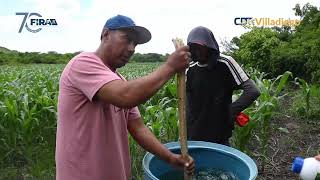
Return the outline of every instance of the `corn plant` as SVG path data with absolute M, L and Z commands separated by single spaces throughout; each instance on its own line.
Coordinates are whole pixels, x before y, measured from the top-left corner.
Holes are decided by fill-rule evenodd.
M 301 102 L 299 106 L 297 106 L 296 110 L 299 114 L 304 115 L 304 114 L 308 117 L 309 112 L 310 108 L 310 95 L 311 89 L 308 83 L 304 80 L 300 78 L 295 78 L 295 84 L 299 85 L 299 86 L 302 90 L 303 99 L 305 99 L 305 104 Z
M 285 88 L 289 78 L 293 74 L 290 72 L 285 72 L 284 74 L 279 76 L 275 80 L 269 79 L 263 79 L 263 76 L 253 77 L 256 83 L 261 92 L 260 96 L 253 106 L 246 110 L 246 112 L 251 118 L 251 120 L 247 126 L 241 128 L 239 127 L 236 128 L 234 134 L 234 143 L 236 147 L 245 152 L 250 153 L 247 146 L 254 134 L 260 145 L 260 155 L 262 158 L 262 171 L 264 170 L 264 166 L 267 158 L 267 143 L 269 139 L 270 135 L 271 121 L 273 115 L 278 107 L 279 100 L 285 96 L 283 93 L 284 88 Z
M 23 67 L 18 67 L 2 66 L 0 76 L 0 140 L 1 144 L 0 149 L 0 169 L 10 167 L 17 169 L 16 177 L 23 176 L 29 174 L 22 171 L 27 171 L 36 177 L 47 173 L 54 175 L 54 152 L 55 142 L 56 120 L 56 110 L 59 75 L 62 69 L 44 65 L 35 67 L 31 66 Z
M 55 175 L 54 155 L 55 147 L 57 102 L 59 78 L 64 65 L 31 65 L 29 66 L 0 66 L 0 178 L 9 179 L 23 178 L 40 179 L 45 177 L 45 179 L 52 179 Z M 250 115 L 251 119 L 250 123 L 246 126 L 241 128 L 237 127 L 234 132 L 233 142 L 236 147 L 245 152 L 249 152 L 247 145 L 254 136 L 259 141 L 260 153 L 261 157 L 266 156 L 266 145 L 269 137 L 270 125 L 272 117 L 278 105 L 279 99 L 286 95 L 282 92 L 291 73 L 287 72 L 275 79 L 265 79 L 265 73 L 259 72 L 253 68 L 249 68 L 250 74 L 255 81 L 262 93 L 259 99 L 249 108 L 245 112 Z M 155 95 L 145 103 L 138 106 L 144 122 L 162 143 L 178 140 L 178 126 L 176 85 L 173 78 Z M 132 63 L 118 70 L 128 79 L 133 79 L 147 74 L 152 71 L 160 65 L 159 63 Z M 143 173 L 141 166 L 142 159 L 145 152 L 130 136 L 129 139 L 133 174 L 136 179 L 141 179 Z

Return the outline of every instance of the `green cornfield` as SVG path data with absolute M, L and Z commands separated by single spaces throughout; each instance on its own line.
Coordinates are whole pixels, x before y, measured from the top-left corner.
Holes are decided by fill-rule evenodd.
M 19 66 L 0 66 L 0 179 L 55 179 L 55 163 L 54 158 L 57 115 L 57 103 L 59 80 L 60 75 L 65 65 L 23 65 Z M 261 91 L 261 97 L 245 112 L 251 116 L 251 122 L 243 128 L 236 127 L 232 141 L 233 146 L 249 154 L 251 153 L 246 144 L 254 137 L 258 137 L 261 157 L 267 157 L 267 144 L 270 134 L 270 120 L 279 105 L 279 100 L 285 96 L 284 91 L 292 75 L 289 71 L 274 79 L 265 79 L 265 74 L 257 71 L 249 67 L 248 72 L 256 83 Z M 176 87 L 175 80 L 171 79 L 158 93 L 145 103 L 139 106 L 140 111 L 145 123 L 162 143 L 178 140 L 177 100 L 176 95 Z M 130 63 L 119 70 L 128 80 L 145 75 L 152 71 L 160 65 L 159 63 Z M 129 136 L 132 161 L 132 170 L 136 179 L 141 179 L 143 172 L 141 166 L 143 156 L 146 152 L 140 147 Z M 240 92 L 234 95 L 235 99 Z M 259 131 L 254 130 L 259 127 Z

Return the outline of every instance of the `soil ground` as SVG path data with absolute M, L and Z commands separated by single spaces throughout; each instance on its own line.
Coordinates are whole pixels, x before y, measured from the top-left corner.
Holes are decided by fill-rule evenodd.
M 253 144 L 258 143 L 253 140 L 251 144 L 251 149 L 253 152 L 252 158 L 256 161 L 259 171 L 258 180 L 266 180 L 270 179 L 275 180 L 292 180 L 299 179 L 299 176 L 291 171 L 291 168 L 293 160 L 296 156 L 308 157 L 312 157 L 320 153 L 320 120 L 310 120 L 298 119 L 287 115 L 276 116 L 272 121 L 272 128 L 269 141 L 268 142 L 268 153 L 267 160 L 263 171 L 262 162 L 262 157 L 260 157 L 257 150 Z M 281 131 L 279 128 L 286 128 L 288 132 Z

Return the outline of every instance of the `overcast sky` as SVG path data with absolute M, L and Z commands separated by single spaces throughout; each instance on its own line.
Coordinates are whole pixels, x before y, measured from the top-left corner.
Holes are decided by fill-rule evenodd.
M 112 1 L 104 0 L 53 0 L 49 1 L 41 0 L 0 0 L 0 46 L 19 51 L 33 51 L 40 52 L 55 51 L 62 53 L 80 51 L 94 51 L 98 46 L 100 42 L 100 35 L 102 27 L 107 19 L 118 14 L 126 15 L 130 17 L 139 25 L 147 28 L 152 32 L 152 37 L 151 41 L 145 44 L 137 46 L 136 52 L 145 53 L 153 52 L 162 54 L 171 52 L 175 49 L 171 41 L 172 37 L 180 37 L 186 42 L 187 36 L 191 29 L 197 26 L 205 26 L 212 30 L 219 43 L 225 39 L 229 41 L 235 36 L 239 36 L 246 31 L 243 27 L 234 25 L 234 17 L 248 17 L 261 18 L 265 17 L 274 18 L 281 18 L 300 19 L 294 15 L 293 7 L 299 2 L 301 6 L 308 2 L 320 8 L 320 0 L 243 0 L 239 1 L 223 0 L 161 0 L 157 1 L 147 0 L 116 0 Z M 24 28 L 21 33 L 18 33 L 23 17 L 16 15 L 16 12 L 33 12 L 41 14 L 43 18 L 55 18 L 59 26 L 53 27 L 44 27 L 39 33 L 31 33 Z

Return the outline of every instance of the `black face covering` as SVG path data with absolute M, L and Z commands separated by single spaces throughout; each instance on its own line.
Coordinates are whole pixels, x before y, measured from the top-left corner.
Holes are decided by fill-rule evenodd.
M 208 53 L 207 57 L 200 57 L 199 54 L 196 49 L 197 47 L 192 44 L 190 44 L 190 49 L 192 60 L 195 62 L 206 62 L 208 64 L 215 65 L 219 56 L 219 52 L 206 47 L 208 51 Z M 201 59 L 204 58 L 206 59 Z
M 196 51 L 195 47 L 190 44 L 188 44 L 189 46 L 189 50 L 191 54 L 191 57 L 193 61 L 198 61 L 198 57 L 196 55 Z
M 209 49 L 208 64 L 209 68 L 213 68 L 217 62 L 217 60 L 220 54 L 219 47 L 213 34 L 209 29 L 205 27 L 200 26 L 195 28 L 189 33 L 187 40 L 187 43 L 190 47 L 190 51 L 192 55 L 192 59 L 195 61 L 199 61 L 199 57 L 196 55 L 194 47 L 193 48 L 192 43 L 200 44 L 208 48 Z
M 218 59 L 220 55 L 219 51 L 212 50 L 210 53 L 209 57 L 208 66 L 210 69 L 214 68 L 218 61 Z
M 188 44 L 190 48 L 191 57 L 194 62 L 202 61 L 200 59 L 200 58 L 196 52 L 197 50 L 196 51 L 196 46 L 195 46 L 192 44 Z

